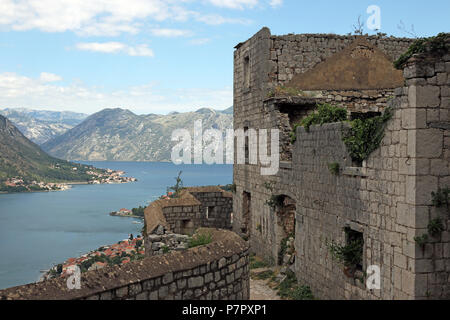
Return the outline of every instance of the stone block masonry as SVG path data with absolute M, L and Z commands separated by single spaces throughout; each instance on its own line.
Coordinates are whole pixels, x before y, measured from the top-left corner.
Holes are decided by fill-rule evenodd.
M 146 227 L 145 234 L 154 234 L 159 227 L 174 233 L 181 234 L 192 234 L 197 228 L 204 227 L 208 227 L 226 229 L 231 229 L 232 197 L 231 193 L 223 190 L 217 186 L 211 186 L 207 187 L 191 187 L 185 188 L 181 191 L 177 198 L 157 200 L 151 203 L 144 211 Z
M 275 196 L 287 200 L 295 206 L 294 239 L 295 273 L 300 282 L 310 286 L 315 296 L 326 299 L 450 299 L 449 233 L 450 221 L 446 208 L 437 208 L 432 205 L 431 192 L 450 186 L 450 155 L 449 149 L 450 112 L 449 52 L 414 56 L 406 65 L 398 89 L 389 84 L 360 89 L 371 82 L 361 80 L 359 89 L 339 89 L 340 83 L 327 82 L 322 86 L 320 82 L 313 83 L 317 90 L 311 92 L 306 76 L 295 89 L 304 92 L 293 96 L 270 96 L 271 91 L 280 86 L 289 87 L 296 76 L 308 73 L 321 63 L 333 69 L 338 67 L 333 62 L 333 56 L 354 44 L 355 36 L 317 35 L 299 35 L 273 36 L 266 27 L 247 41 L 238 45 L 235 52 L 234 111 L 234 128 L 280 129 L 282 160 L 278 174 L 274 176 L 260 176 L 261 165 L 234 165 L 234 181 L 235 185 L 233 230 L 248 237 L 251 251 L 274 262 L 280 262 L 279 257 L 291 222 L 283 204 L 271 208 L 267 202 Z M 381 145 L 361 164 L 353 162 L 341 138 L 350 124 L 336 123 L 312 126 L 308 132 L 302 127 L 297 128 L 295 144 L 291 144 L 289 134 L 295 124 L 312 112 L 315 103 L 330 102 L 346 108 L 349 113 L 381 112 L 389 105 L 393 110 L 393 117 L 387 123 Z M 332 240 L 340 244 L 347 244 L 348 238 L 347 229 L 363 239 L 362 271 L 373 265 L 380 267 L 381 290 L 367 290 L 364 278 L 350 277 L 344 273 L 343 266 L 332 259 L 327 243 Z M 373 51 L 387 69 L 376 72 L 393 72 L 391 62 L 400 56 L 412 43 L 411 39 L 368 37 L 355 53 L 358 60 L 362 51 Z M 441 218 L 443 231 L 432 237 L 422 246 L 416 241 L 417 237 L 427 234 L 429 222 L 437 218 Z M 333 174 L 327 166 L 331 163 L 339 163 L 339 174 Z M 343 72 L 354 72 L 351 62 Z M 349 60 L 354 57 L 353 51 L 347 50 Z M 382 52 L 386 57 L 378 55 L 377 50 Z M 365 75 L 370 75 L 370 67 Z
M 174 250 L 178 251 L 182 251 L 186 250 L 188 246 L 189 236 L 185 235 L 175 234 L 167 231 L 162 234 L 153 234 L 145 236 L 145 255 L 148 256 L 162 255 Z
M 249 299 L 249 258 L 248 245 L 237 235 L 229 231 L 214 229 L 204 229 L 200 232 L 210 232 L 214 241 L 207 245 L 190 249 L 182 252 L 173 252 L 163 255 L 150 257 L 121 266 L 109 267 L 96 271 L 90 271 L 81 275 L 81 290 L 68 290 L 65 278 L 52 279 L 44 282 L 0 290 L 0 299 L 5 300 L 111 300 L 243 300 Z

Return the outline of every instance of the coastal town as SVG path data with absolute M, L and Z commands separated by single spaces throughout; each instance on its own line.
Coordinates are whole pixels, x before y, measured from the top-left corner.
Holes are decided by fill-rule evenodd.
M 144 217 L 144 210 L 145 208 L 141 206 L 137 207 L 139 208 L 134 208 L 130 210 L 125 208 L 121 208 L 119 211 L 115 211 L 111 212 L 110 213 L 111 216 L 128 217 L 140 218 L 143 219 Z
M 43 281 L 57 277 L 63 277 L 68 275 L 75 266 L 79 267 L 82 272 L 101 269 L 109 265 L 123 265 L 135 260 L 143 259 L 145 255 L 144 242 L 143 236 L 139 235 L 135 237 L 131 234 L 129 238 L 112 245 L 106 245 L 81 256 L 77 258 L 70 258 L 60 264 L 54 266 L 42 275 L 40 281 Z
M 22 192 L 45 191 L 60 191 L 69 189 L 70 187 L 69 185 L 62 183 L 53 183 L 39 182 L 34 180 L 30 182 L 26 182 L 23 178 L 19 177 L 10 178 L 3 182 L 4 188 L 5 190 L 3 192 Z
M 15 192 L 27 192 L 50 191 L 62 191 L 70 189 L 70 184 L 114 184 L 134 182 L 138 180 L 133 177 L 128 177 L 124 176 L 125 172 L 119 170 L 105 169 L 107 170 L 98 171 L 90 170 L 85 173 L 91 178 L 85 182 L 62 183 L 58 183 L 39 181 L 34 180 L 30 181 L 20 176 L 7 179 L 0 184 L 0 193 Z M 73 167 L 72 170 L 77 171 L 78 167 Z
M 106 169 L 105 172 L 87 171 L 86 173 L 94 178 L 90 182 L 89 180 L 89 184 L 111 184 L 124 183 L 135 182 L 138 180 L 135 178 L 122 176 L 126 173 L 124 171 L 108 169 Z

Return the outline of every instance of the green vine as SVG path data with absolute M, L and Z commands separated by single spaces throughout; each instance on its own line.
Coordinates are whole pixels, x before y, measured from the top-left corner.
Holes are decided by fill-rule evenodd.
M 433 192 L 431 193 L 432 197 L 432 202 L 433 206 L 438 207 L 436 208 L 446 207 L 448 212 L 450 212 L 450 188 L 446 187 L 447 188 L 438 188 L 437 192 Z
M 435 218 L 429 222 L 428 227 L 427 225 L 429 235 L 435 237 L 441 234 L 445 229 L 441 218 Z
M 288 251 L 289 248 L 287 244 L 290 238 L 294 238 L 296 234 L 292 233 L 286 237 L 281 240 L 279 253 L 278 256 L 279 264 L 281 265 L 283 261 L 284 256 Z
M 271 183 L 269 182 L 264 182 L 264 185 L 265 189 L 270 190 L 268 191 L 273 191 L 273 187 Z
M 450 33 L 439 33 L 437 36 L 428 38 L 422 38 L 415 41 L 404 54 L 401 55 L 394 63 L 395 68 L 399 69 L 403 69 L 407 61 L 415 54 L 419 53 L 432 52 L 444 51 L 450 49 Z
M 387 121 L 392 118 L 392 110 L 388 107 L 382 115 L 368 118 L 357 119 L 350 121 L 351 128 L 345 132 L 342 138 L 353 160 L 360 163 L 368 157 L 372 152 L 378 148 L 384 136 L 384 131 Z M 317 112 L 313 113 L 301 120 L 301 122 L 294 125 L 293 129 L 290 134 L 291 143 L 295 143 L 296 139 L 296 131 L 299 126 L 303 126 L 308 133 L 311 125 L 321 125 L 327 123 L 347 121 L 347 114 L 346 109 L 326 104 L 317 105 Z M 335 171 L 336 167 L 329 169 Z
M 428 234 L 422 234 L 424 235 L 414 237 L 414 241 L 424 249 L 425 245 L 428 241 L 430 236 L 435 237 L 440 235 L 445 229 L 442 219 L 440 217 L 430 220 L 427 226 Z M 449 206 L 450 188 L 446 187 L 444 188 L 438 188 L 437 192 L 431 192 L 432 198 L 432 205 L 438 208 L 442 207 L 446 207 L 448 212 Z
M 284 197 L 283 195 L 272 195 L 266 202 L 266 204 L 270 207 L 275 210 L 277 207 L 281 207 L 283 205 Z
M 387 121 L 392 118 L 392 110 L 387 107 L 383 115 L 365 119 L 356 119 L 350 122 L 352 127 L 344 133 L 343 140 L 353 160 L 359 163 L 366 159 L 374 151 L 378 148 L 384 136 L 384 131 Z
M 354 240 L 345 245 L 340 245 L 333 241 L 327 243 L 328 248 L 333 258 L 337 261 L 344 264 L 347 267 L 353 267 L 361 263 L 362 259 L 363 252 L 363 242 L 358 240 Z
M 339 163 L 335 162 L 331 163 L 329 163 L 328 166 L 330 172 L 334 175 L 339 175 L 340 171 L 340 167 Z
M 326 103 L 323 104 L 316 104 L 317 111 L 302 119 L 300 123 L 294 125 L 293 131 L 291 133 L 291 141 L 293 144 L 296 140 L 296 130 L 299 126 L 303 126 L 308 133 L 311 125 L 321 125 L 327 123 L 339 122 L 347 120 L 347 112 L 345 108 L 336 107 Z
M 414 241 L 420 246 L 423 248 L 421 249 L 423 249 L 425 245 L 428 241 L 428 238 L 429 240 L 428 234 L 422 234 L 424 235 L 414 237 Z

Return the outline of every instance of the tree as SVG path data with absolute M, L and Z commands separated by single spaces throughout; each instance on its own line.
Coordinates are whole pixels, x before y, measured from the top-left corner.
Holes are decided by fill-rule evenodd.
M 175 179 L 176 179 L 176 184 L 173 186 L 167 188 L 167 195 L 169 195 L 169 190 L 173 191 L 174 195 L 172 196 L 176 197 L 180 194 L 179 193 L 183 188 L 183 182 L 181 178 L 182 171 L 180 171 Z

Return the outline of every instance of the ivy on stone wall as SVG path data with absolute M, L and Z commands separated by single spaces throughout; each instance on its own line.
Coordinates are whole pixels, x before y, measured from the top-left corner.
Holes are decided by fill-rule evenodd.
M 295 248 L 294 249 L 294 244 L 293 242 L 295 238 L 295 233 L 291 233 L 281 240 L 280 245 L 280 247 L 278 255 L 278 262 L 281 266 L 283 264 L 283 260 L 286 254 L 290 254 L 290 255 L 294 254 Z
M 445 227 L 441 218 L 437 216 L 437 218 L 430 220 L 427 226 L 428 234 L 422 234 L 424 235 L 414 237 L 415 242 L 422 247 L 424 251 L 425 246 L 429 239 L 429 236 L 435 237 L 440 236 L 445 229 Z M 445 207 L 449 213 L 450 193 L 450 188 L 446 187 L 444 188 L 438 188 L 437 192 L 431 192 L 432 198 L 432 205 L 437 208 Z
M 429 239 L 428 234 L 424 234 L 420 236 L 416 236 L 415 235 L 414 240 L 418 245 L 422 247 L 422 251 L 423 250 L 425 246 Z
M 394 63 L 395 68 L 399 69 L 403 69 L 406 63 L 413 55 L 418 53 L 433 52 L 448 50 L 450 49 L 450 33 L 439 33 L 437 36 L 428 38 L 422 38 L 415 41 L 404 54 L 401 55 Z
M 383 115 L 365 119 L 355 119 L 350 122 L 351 126 L 343 136 L 343 141 L 345 144 L 350 155 L 354 161 L 360 163 L 368 157 L 372 152 L 378 148 L 384 136 L 384 131 L 387 121 L 392 118 L 392 110 L 389 108 L 385 110 Z
M 321 125 L 327 123 L 339 122 L 347 120 L 347 112 L 345 108 L 338 107 L 325 103 L 323 104 L 317 104 L 317 112 L 315 112 L 301 120 L 301 122 L 294 125 L 293 131 L 291 133 L 291 141 L 293 144 L 296 140 L 296 130 L 299 126 L 303 126 L 308 133 L 311 125 Z
M 440 235 L 444 229 L 445 229 L 441 218 L 437 217 L 439 218 L 432 219 L 429 223 L 427 227 L 429 235 L 436 237 Z
M 326 245 L 333 259 L 343 264 L 347 267 L 354 267 L 362 262 L 363 254 L 363 244 L 362 240 L 357 240 L 351 241 L 345 245 L 341 245 L 337 243 L 333 240 L 330 242 L 326 241 Z
M 266 202 L 266 204 L 270 207 L 275 210 L 277 208 L 282 206 L 283 205 L 284 197 L 283 195 L 272 195 Z
M 438 208 L 445 207 L 449 213 L 450 211 L 450 188 L 446 187 L 447 188 L 438 188 L 437 192 L 433 192 L 431 193 L 433 206 L 437 207 Z
M 328 166 L 330 173 L 332 173 L 334 175 L 339 175 L 340 171 L 340 167 L 339 163 L 335 162 L 331 163 L 329 163 Z
M 387 108 L 383 115 L 367 118 L 357 119 L 350 121 L 351 128 L 344 133 L 343 140 L 353 160 L 360 163 L 368 157 L 372 152 L 378 148 L 384 136 L 384 131 L 387 121 L 392 118 L 392 110 Z M 326 104 L 317 105 L 317 111 L 301 120 L 301 122 L 295 125 L 291 134 L 291 142 L 295 144 L 296 138 L 296 131 L 299 126 L 303 126 L 308 133 L 311 125 L 320 125 L 328 123 L 347 121 L 347 113 L 346 109 Z

